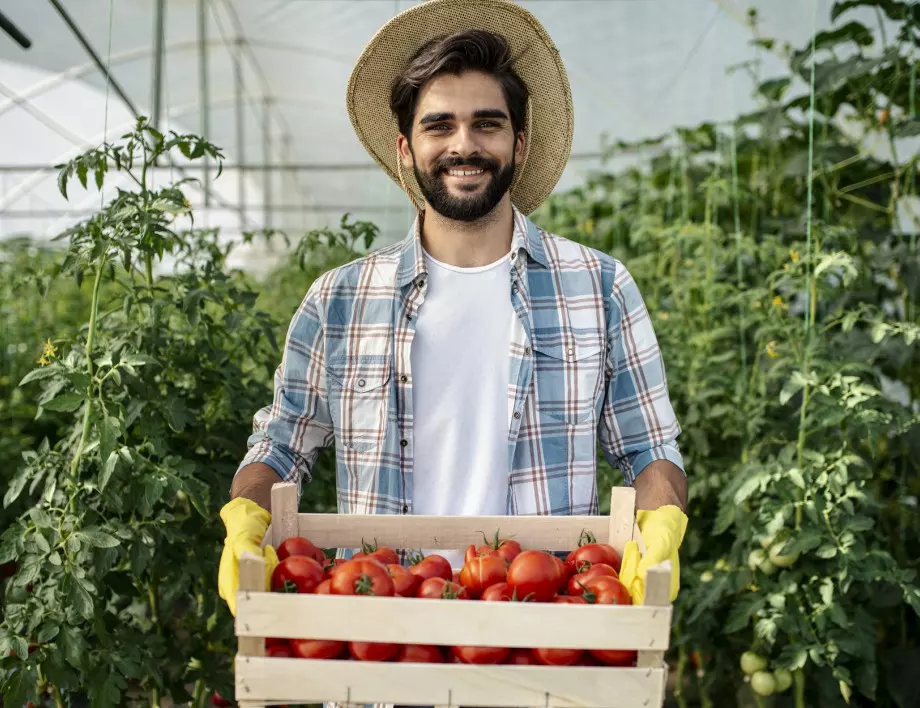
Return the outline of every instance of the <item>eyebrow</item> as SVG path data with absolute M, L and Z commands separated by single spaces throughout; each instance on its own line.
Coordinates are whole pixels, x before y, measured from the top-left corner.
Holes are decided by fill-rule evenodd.
M 473 119 L 481 119 L 488 118 L 510 120 L 505 111 L 498 109 L 480 109 L 473 113 Z M 455 113 L 445 112 L 438 113 L 430 113 L 423 116 L 419 122 L 422 125 L 456 119 Z

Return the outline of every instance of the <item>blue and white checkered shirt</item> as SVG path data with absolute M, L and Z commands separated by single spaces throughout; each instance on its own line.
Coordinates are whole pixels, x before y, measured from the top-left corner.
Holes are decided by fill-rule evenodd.
M 571 515 L 597 513 L 597 449 L 632 482 L 650 462 L 665 459 L 684 469 L 676 439 L 681 430 L 670 402 L 664 366 L 652 324 L 637 285 L 623 264 L 606 254 L 542 230 L 515 208 L 508 295 L 516 315 L 509 354 L 508 429 L 509 480 L 507 514 Z M 287 482 L 309 480 L 318 451 L 335 444 L 338 512 L 365 514 L 412 513 L 414 428 L 410 355 L 418 312 L 425 299 L 427 271 L 417 219 L 406 239 L 325 273 L 313 283 L 290 324 L 281 363 L 274 377 L 274 401 L 256 413 L 249 449 L 239 468 L 255 462 L 267 463 Z

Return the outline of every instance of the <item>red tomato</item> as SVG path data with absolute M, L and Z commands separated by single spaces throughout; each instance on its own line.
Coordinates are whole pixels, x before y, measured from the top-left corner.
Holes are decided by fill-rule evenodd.
M 621 560 L 619 555 L 613 547 L 608 544 L 590 542 L 581 544 L 577 548 L 570 552 L 566 559 L 566 564 L 571 574 L 582 572 L 592 565 L 600 563 L 607 564 L 619 573 L 621 565 Z M 587 538 L 583 533 L 582 538 Z
M 464 564 L 469 563 L 476 558 L 482 556 L 496 556 L 498 555 L 497 551 L 486 546 L 481 546 L 477 549 L 474 544 L 470 544 L 466 550 L 464 557 Z
M 606 575 L 618 578 L 617 571 L 607 564 L 599 563 L 590 566 L 588 569 L 569 578 L 567 588 L 568 595 L 575 596 L 583 594 L 583 585 L 593 578 Z
M 513 597 L 516 599 L 514 592 L 507 582 L 500 582 L 489 586 L 483 591 L 480 599 L 484 601 L 511 601 Z
M 421 579 L 417 576 L 411 573 L 408 569 L 401 565 L 397 564 L 387 564 L 387 570 L 394 583 L 394 594 L 398 596 L 407 597 L 415 597 L 416 592 L 418 587 L 421 583 Z
M 505 539 L 500 537 L 497 531 L 493 538 L 488 540 L 483 532 L 484 544 L 477 547 L 472 545 L 468 547 L 465 556 L 465 563 L 470 561 L 472 557 L 497 555 L 506 560 L 509 564 L 518 555 L 523 551 L 520 543 L 511 539 Z
M 503 662 L 509 654 L 510 649 L 506 647 L 464 646 L 451 646 L 451 655 L 462 663 L 471 664 L 498 664 Z
M 479 597 L 486 588 L 497 583 L 505 582 L 508 570 L 508 563 L 502 557 L 495 556 L 479 556 L 474 558 L 464 566 L 460 573 L 459 580 L 462 585 L 467 588 L 471 596 L 475 598 Z
M 515 558 L 510 565 L 507 574 L 507 582 L 520 598 L 526 598 L 532 594 L 531 600 L 541 602 L 549 602 L 556 593 L 560 582 L 559 567 L 554 556 L 543 551 L 533 550 L 525 550 Z
M 579 649 L 559 648 L 533 648 L 533 655 L 539 663 L 544 665 L 567 666 L 575 664 L 580 659 L 583 654 L 583 650 Z
M 584 666 L 602 666 L 603 664 L 588 651 L 586 651 L 575 665 Z
M 300 555 L 292 555 L 281 561 L 272 573 L 271 582 L 272 591 L 281 592 L 311 593 L 321 583 L 325 576 L 322 566 L 315 559 Z
M 587 600 L 582 596 L 560 595 L 556 595 L 552 600 L 553 603 L 564 604 L 588 604 Z
M 588 581 L 584 586 L 583 597 L 590 603 L 603 604 L 631 605 L 632 601 L 628 591 L 618 579 L 611 576 L 600 576 Z
M 417 594 L 417 598 L 440 599 L 469 599 L 469 593 L 467 589 L 461 585 L 451 581 L 447 581 L 439 577 L 434 577 L 423 581 L 419 587 Z
M 551 555 L 557 567 L 557 575 L 556 590 L 558 592 L 563 590 L 571 574 L 566 565 L 557 555 Z
M 327 578 L 330 578 L 340 566 L 347 562 L 347 560 L 343 558 L 327 558 L 324 564 L 324 568 Z
M 286 638 L 274 638 L 270 637 L 265 639 L 265 646 L 266 650 L 276 646 L 288 646 L 290 641 Z
M 332 594 L 332 582 L 330 578 L 325 578 L 315 589 L 313 594 Z
M 434 577 L 439 577 L 448 580 L 452 580 L 452 569 L 450 563 L 443 556 L 436 554 L 432 554 L 428 556 L 420 559 L 409 567 L 409 571 L 425 580 Z
M 292 650 L 297 657 L 308 659 L 333 659 L 339 657 L 345 649 L 345 642 L 341 641 L 327 640 L 301 639 L 290 639 L 290 645 Z
M 505 660 L 505 664 L 524 665 L 536 665 L 539 663 L 530 649 L 520 648 L 512 648 Z
M 276 550 L 279 561 L 291 556 L 300 555 L 312 558 L 321 564 L 325 564 L 326 558 L 322 550 L 315 546 L 312 542 L 305 538 L 301 537 L 290 537 L 282 542 Z
M 290 658 L 295 656 L 289 643 L 285 642 L 283 645 L 276 645 L 266 648 L 266 655 L 270 657 L 285 657 Z
M 366 558 L 362 559 L 352 559 L 338 568 L 332 578 L 332 594 L 339 595 L 360 595 L 393 596 L 395 591 L 395 585 L 385 566 L 376 560 Z
M 410 644 L 408 645 L 402 645 L 395 660 L 401 662 L 426 663 L 444 663 L 445 659 L 443 651 L 439 646 L 431 645 Z
M 233 705 L 232 702 L 222 697 L 219 692 L 215 691 L 212 696 L 211 700 L 211 704 L 220 708 L 228 707 Z
M 593 649 L 588 651 L 593 657 L 604 665 L 617 666 L 635 666 L 637 658 L 637 651 L 633 650 L 601 650 Z
M 349 651 L 350 655 L 355 659 L 362 661 L 389 661 L 395 658 L 400 649 L 400 645 L 392 643 L 366 642 L 353 642 L 348 643 Z
M 362 551 L 354 554 L 353 559 L 360 559 L 370 557 L 378 560 L 385 565 L 394 564 L 399 564 L 399 559 L 398 554 L 391 548 L 384 546 L 378 546 L 375 539 L 375 544 L 367 544 L 362 539 Z

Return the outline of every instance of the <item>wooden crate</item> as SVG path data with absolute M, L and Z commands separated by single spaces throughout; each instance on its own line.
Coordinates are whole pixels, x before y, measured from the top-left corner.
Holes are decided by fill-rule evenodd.
M 667 561 L 649 570 L 645 606 L 587 606 L 547 603 L 518 603 L 272 593 L 264 591 L 264 561 L 249 553 L 241 561 L 236 621 L 238 648 L 235 665 L 237 701 L 248 707 L 293 703 L 385 704 L 435 706 L 504 706 L 649 708 L 663 705 L 667 670 L 663 658 L 669 643 L 672 610 L 669 598 L 671 566 Z M 576 546 L 583 529 L 622 553 L 626 542 L 632 538 L 645 550 L 635 519 L 635 490 L 623 487 L 612 490 L 611 516 L 441 517 L 429 516 L 298 514 L 296 487 L 288 483 L 275 485 L 272 492 L 273 521 L 264 543 L 280 544 L 285 538 L 300 534 L 323 548 L 355 548 L 372 539 L 392 548 L 462 549 L 499 529 L 503 537 L 514 537 L 524 548 L 566 552 Z M 567 667 L 500 665 L 423 664 L 265 657 L 265 637 L 326 639 L 428 644 L 638 650 L 637 667 Z

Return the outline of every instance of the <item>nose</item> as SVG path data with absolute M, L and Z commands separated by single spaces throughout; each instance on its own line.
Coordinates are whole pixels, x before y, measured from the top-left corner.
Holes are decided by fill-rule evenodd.
M 454 133 L 449 148 L 449 155 L 454 158 L 466 159 L 473 156 L 481 156 L 481 149 L 476 140 L 473 130 L 468 126 L 464 126 L 459 127 Z

